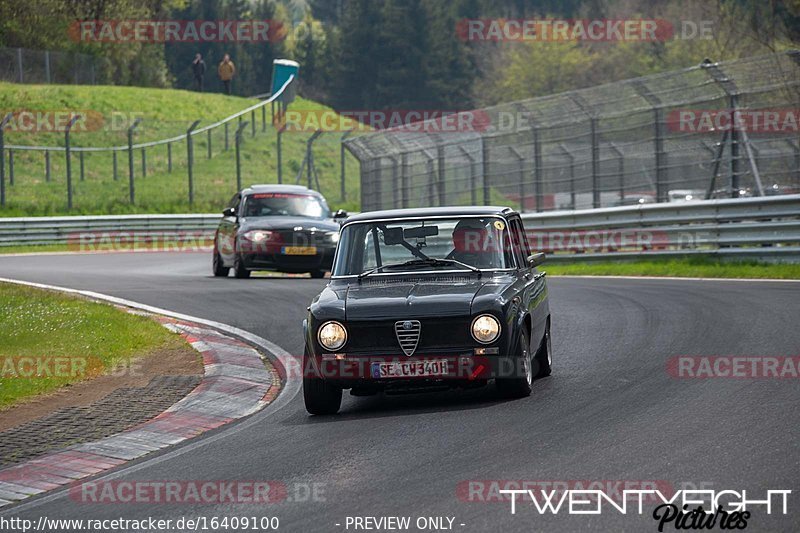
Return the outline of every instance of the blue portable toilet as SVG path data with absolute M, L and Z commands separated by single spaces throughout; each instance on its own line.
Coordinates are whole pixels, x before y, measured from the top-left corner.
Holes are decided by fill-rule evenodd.
M 282 59 L 275 59 L 273 62 L 273 68 L 271 90 L 271 94 L 276 94 L 293 74 L 296 78 L 299 73 L 300 64 L 292 60 Z M 296 93 L 296 83 L 293 82 L 288 86 L 280 99 L 286 104 L 290 103 L 294 100 Z

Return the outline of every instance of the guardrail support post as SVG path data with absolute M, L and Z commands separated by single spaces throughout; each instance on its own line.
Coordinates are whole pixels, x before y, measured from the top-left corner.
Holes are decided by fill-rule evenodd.
M 116 181 L 118 180 L 118 155 L 116 150 L 115 150 L 113 151 L 112 152 L 112 158 L 113 176 L 113 180 Z
M 242 139 L 242 135 L 243 129 L 247 126 L 248 122 L 240 122 L 240 123 L 235 133 L 235 152 L 236 172 L 236 176 L 237 192 L 242 190 L 241 181 L 241 170 L 240 151 L 240 147 Z
M 5 163 L 4 159 L 5 155 L 4 142 L 4 128 L 13 115 L 9 112 L 0 122 L 0 207 L 5 206 L 6 201 L 5 180 Z
M 131 205 L 135 205 L 135 195 L 134 172 L 133 138 L 134 131 L 137 126 L 141 122 L 141 118 L 137 118 L 129 128 L 127 132 L 128 148 L 129 184 L 129 201 Z
M 79 151 L 79 164 L 80 168 L 79 181 L 83 182 L 84 180 L 85 182 L 85 154 L 83 151 Z
M 65 129 L 65 150 L 67 182 L 67 189 L 68 209 L 72 210 L 73 202 L 72 180 L 71 167 L 70 136 L 71 128 L 80 117 L 80 115 L 75 115 L 69 121 Z
M 192 206 L 194 201 L 193 167 L 193 145 L 192 132 L 200 122 L 200 120 L 195 120 L 189 127 L 186 132 L 187 144 L 187 158 L 188 180 L 188 195 L 189 205 Z
M 50 182 L 51 180 L 51 162 L 50 151 L 46 149 L 45 154 L 45 178 L 46 182 Z

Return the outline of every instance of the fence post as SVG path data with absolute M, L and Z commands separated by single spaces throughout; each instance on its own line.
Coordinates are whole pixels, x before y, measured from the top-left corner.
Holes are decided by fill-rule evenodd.
M 142 147 L 141 152 L 142 177 L 142 178 L 146 178 L 147 174 L 147 165 L 146 152 L 146 148 Z
M 71 165 L 70 138 L 70 131 L 72 127 L 79 119 L 81 115 L 75 115 L 69 121 L 65 129 L 65 150 L 67 182 L 67 187 L 68 209 L 72 210 L 73 202 L 72 182 Z
M 240 147 L 242 136 L 243 129 L 247 126 L 248 122 L 243 122 L 239 124 L 239 125 L 235 133 L 235 151 L 236 173 L 237 192 L 242 190 L 241 181 L 241 170 L 240 151 Z
M 51 83 L 50 59 L 50 51 L 46 49 L 45 54 L 45 65 L 46 79 L 46 83 L 49 84 Z
M 408 163 L 408 152 L 403 152 L 401 156 L 401 204 L 403 209 L 408 207 L 409 188 Z
M 51 164 L 50 151 L 46 149 L 45 154 L 45 176 L 46 182 L 50 182 L 51 180 Z
M 340 199 L 342 202 L 346 201 L 346 189 L 345 185 L 346 167 L 346 156 L 344 142 L 348 136 L 352 135 L 353 129 L 347 131 L 341 136 L 340 141 Z
M 601 205 L 601 200 L 599 186 L 599 159 L 600 153 L 599 141 L 597 133 L 597 120 L 593 115 L 590 119 L 591 148 L 592 152 L 591 156 L 592 178 L 592 202 L 593 208 L 599 208 Z
M 116 150 L 113 150 L 112 153 L 113 178 L 114 182 L 118 180 L 118 155 Z
M 14 153 L 13 149 L 8 151 L 9 159 L 9 184 L 10 186 L 14 186 Z
M 172 161 L 172 144 L 170 141 L 167 145 L 168 168 L 168 173 L 171 173 L 173 168 Z
M 262 122 L 262 133 L 266 131 L 266 106 L 262 106 L 261 108 Z
M 401 186 L 399 178 L 399 166 L 397 158 L 394 156 L 387 156 L 391 163 L 392 167 L 392 179 L 393 201 L 393 208 L 398 208 L 402 203 L 401 197 L 402 195 L 401 190 Z
M 80 152 L 79 150 L 79 164 L 80 168 L 79 181 L 82 181 L 81 182 L 85 181 L 85 161 L 84 157 L 85 153 L 81 150 Z
M 517 173 L 518 181 L 518 191 L 519 197 L 520 213 L 524 212 L 525 208 L 525 197 L 524 174 L 524 156 L 512 146 L 509 146 L 509 149 L 513 155 L 518 159 L 518 169 Z
M 284 131 L 284 126 L 280 125 L 277 130 L 277 141 L 276 145 L 277 153 L 277 172 L 278 184 L 283 184 L 282 175 L 282 135 Z
M 462 145 L 457 145 L 462 154 L 466 157 L 469 162 L 470 174 L 469 183 L 470 181 L 470 201 L 471 205 L 477 205 L 477 173 L 475 157 Z
M 536 204 L 536 212 L 542 212 L 544 203 L 543 198 L 544 181 L 543 176 L 540 135 L 540 131 L 538 126 L 533 126 L 534 158 L 534 193 Z
M 482 135 L 481 140 L 482 164 L 483 190 L 483 201 L 484 205 L 490 205 L 490 194 L 489 171 L 489 150 L 486 144 L 486 139 Z
M 0 122 L 0 207 L 5 206 L 6 201 L 5 182 L 5 165 L 4 156 L 5 152 L 4 145 L 4 129 L 9 120 L 12 118 L 13 114 L 9 112 Z
M 188 193 L 189 205 L 192 206 L 194 201 L 193 172 L 193 141 L 191 133 L 197 126 L 200 122 L 200 120 L 195 120 L 189 127 L 186 132 L 187 142 L 187 157 L 188 179 Z
M 618 190 L 620 202 L 623 205 L 625 196 L 624 177 L 624 154 L 613 142 L 608 144 L 617 157 L 617 172 L 619 177 L 618 184 Z
M 564 143 L 559 143 L 558 147 L 566 157 L 568 159 L 570 188 L 570 206 L 573 211 L 576 207 L 576 195 L 575 172 L 575 167 L 574 163 L 575 159 L 574 155 L 570 152 Z
M 252 110 L 251 113 L 251 123 L 250 121 L 251 127 L 251 137 L 254 137 L 256 134 L 256 121 L 255 110 Z
M 211 159 L 212 157 L 212 130 L 211 128 L 207 130 L 207 159 Z
M 444 146 L 440 145 L 437 148 L 437 187 L 439 206 L 442 206 L 446 205 L 446 194 L 445 171 L 445 150 Z
M 128 149 L 129 177 L 129 201 L 131 205 L 135 205 L 135 194 L 134 171 L 133 141 L 134 131 L 142 119 L 137 117 L 127 131 Z
M 18 75 L 18 80 L 20 84 L 24 82 L 23 69 L 23 61 L 22 48 L 17 48 L 17 53 Z
M 228 151 L 229 149 L 229 123 L 226 121 L 224 124 L 224 151 Z

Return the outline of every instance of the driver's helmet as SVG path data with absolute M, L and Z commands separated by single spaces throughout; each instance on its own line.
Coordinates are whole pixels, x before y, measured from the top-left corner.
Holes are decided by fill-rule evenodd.
M 452 233 L 455 252 L 459 254 L 470 254 L 479 253 L 486 250 L 490 233 L 487 221 L 476 218 L 474 219 L 465 219 L 458 222 Z

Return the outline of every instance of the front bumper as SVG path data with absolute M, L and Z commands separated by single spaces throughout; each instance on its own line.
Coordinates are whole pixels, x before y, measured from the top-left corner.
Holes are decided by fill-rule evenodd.
M 279 252 L 275 253 L 265 252 L 245 252 L 241 253 L 241 259 L 245 267 L 250 270 L 275 270 L 293 273 L 301 273 L 313 270 L 331 270 L 333 262 L 335 247 L 325 248 L 318 247 L 317 253 L 313 255 L 286 255 Z

